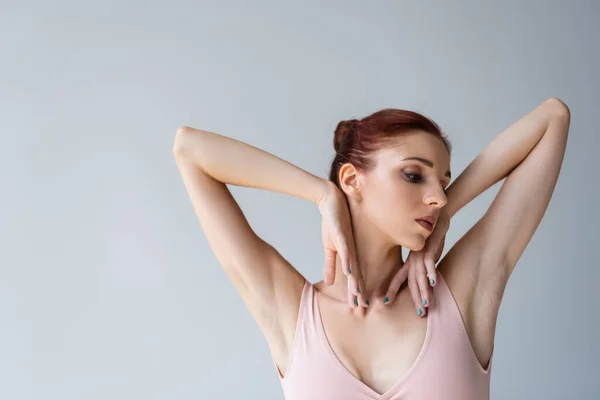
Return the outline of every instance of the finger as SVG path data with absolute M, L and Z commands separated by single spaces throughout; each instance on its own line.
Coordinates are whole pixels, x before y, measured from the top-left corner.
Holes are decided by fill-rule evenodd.
M 338 251 L 342 265 L 342 269 L 348 280 L 348 291 L 353 294 L 352 303 L 353 308 L 357 304 L 363 307 L 369 307 L 369 301 L 366 293 L 360 289 L 365 287 L 357 260 L 356 253 L 353 243 L 354 240 L 351 232 L 345 235 L 340 232 L 337 233 L 336 238 Z
M 351 294 L 356 297 L 360 296 L 359 295 L 358 291 L 359 293 L 358 283 L 356 279 L 356 271 L 352 271 L 354 272 L 347 278 L 348 284 L 348 289 Z
M 425 267 L 427 271 L 428 284 L 432 287 L 436 284 L 437 280 L 437 276 L 434 259 L 433 258 L 432 259 L 430 254 L 427 254 L 424 259 Z
M 399 290 L 402 285 L 406 280 L 408 276 L 409 267 L 407 263 L 405 263 L 396 274 L 392 280 L 388 289 L 386 296 L 383 300 L 384 304 L 388 305 L 392 303 L 395 299 Z
M 337 239 L 338 239 L 336 244 L 337 250 L 341 260 L 342 268 L 343 273 L 348 277 L 351 273 L 351 265 L 349 251 L 348 246 L 342 235 L 338 232 Z
M 355 308 L 361 305 L 360 304 L 359 284 L 357 278 L 358 270 L 352 262 L 349 264 L 352 271 L 347 277 L 348 302 L 351 308 Z
M 427 279 L 425 266 L 422 260 L 423 257 L 420 257 L 418 261 L 417 266 L 415 273 L 421 296 L 421 305 L 424 312 L 429 305 L 431 300 L 430 287 Z
M 423 317 L 425 314 L 425 309 L 421 305 L 420 293 L 417 281 L 413 274 L 409 272 L 408 281 L 409 288 L 410 290 L 411 296 L 413 300 L 418 317 Z
M 356 289 L 357 300 L 360 306 L 365 307 L 370 307 L 370 302 L 368 298 L 368 294 L 366 290 L 366 286 L 359 267 L 355 266 L 353 271 L 352 276 L 354 280 Z
M 356 308 L 358 305 L 356 298 L 356 297 L 353 293 L 353 285 L 351 281 L 351 279 L 347 279 L 348 293 L 348 302 L 351 308 Z
M 352 302 L 352 307 L 360 306 L 364 307 L 368 307 L 368 299 L 366 298 L 364 293 L 361 293 L 360 286 L 364 287 L 361 277 L 360 270 L 357 266 L 356 256 L 355 253 L 345 240 L 340 239 L 340 244 L 342 264 L 342 269 L 343 269 L 348 281 L 348 293 L 352 293 L 352 298 L 348 300 Z
M 369 307 L 369 303 L 368 296 L 364 288 L 366 287 L 364 282 L 354 247 L 348 243 L 347 247 L 348 251 L 348 256 L 350 268 L 351 272 L 348 277 L 349 281 L 352 283 L 351 288 L 353 293 L 356 298 L 358 305 L 362 307 Z
M 351 231 L 347 235 L 343 236 L 341 240 L 344 251 L 348 265 L 344 270 L 352 284 L 351 289 L 356 299 L 359 306 L 368 307 L 366 293 L 360 289 L 365 287 L 365 286 L 357 259 L 356 253 L 354 245 L 354 241 Z
M 336 251 L 327 247 L 325 250 L 324 277 L 324 281 L 325 285 L 330 286 L 334 283 L 335 278 L 336 266 Z

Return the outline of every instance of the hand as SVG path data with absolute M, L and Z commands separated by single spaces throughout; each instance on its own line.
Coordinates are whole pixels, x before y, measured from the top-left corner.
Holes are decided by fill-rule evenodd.
M 329 191 L 317 202 L 322 218 L 322 238 L 325 252 L 324 279 L 325 285 L 332 285 L 335 279 L 336 267 L 336 255 L 339 254 L 341 260 L 343 273 L 347 276 L 348 288 L 348 302 L 352 308 L 359 306 L 368 307 L 366 292 L 359 293 L 359 289 L 365 287 L 357 260 L 350 213 L 345 196 L 339 188 L 328 180 Z
M 393 279 L 387 293 L 387 300 L 386 305 L 391 304 L 395 298 L 401 285 L 408 279 L 408 284 L 418 315 L 422 317 L 426 315 L 427 308 L 431 303 L 433 296 L 431 287 L 435 286 L 437 279 L 435 265 L 442 254 L 445 242 L 445 237 L 450 225 L 450 216 L 442 209 L 432 233 L 426 241 L 424 248 L 419 251 L 410 251 L 406 261 Z

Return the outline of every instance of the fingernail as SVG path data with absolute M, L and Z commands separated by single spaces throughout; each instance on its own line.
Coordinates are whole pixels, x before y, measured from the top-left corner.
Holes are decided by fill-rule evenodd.
M 351 272 L 351 269 L 349 268 L 348 267 L 347 271 L 350 275 Z
M 390 299 L 386 296 L 384 300 L 384 304 L 388 302 L 389 300 Z
M 357 292 L 360 294 L 361 293 L 360 288 L 361 287 L 357 287 Z
M 422 305 L 426 305 L 427 304 L 427 300 L 425 299 L 422 300 Z
M 370 305 L 369 301 L 367 298 L 365 301 L 368 307 Z
M 430 281 L 431 286 L 433 286 L 435 284 L 435 280 L 432 278 Z
M 422 311 L 420 307 L 417 312 L 419 317 L 420 316 L 421 316 L 423 312 Z
M 354 299 L 354 302 L 355 306 L 358 306 L 358 302 L 357 299 Z

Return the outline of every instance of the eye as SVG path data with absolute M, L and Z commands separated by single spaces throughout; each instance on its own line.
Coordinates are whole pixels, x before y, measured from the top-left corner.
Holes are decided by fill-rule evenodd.
M 419 182 L 421 181 L 422 177 L 420 174 L 410 173 L 404 173 L 404 174 L 410 181 L 414 183 Z

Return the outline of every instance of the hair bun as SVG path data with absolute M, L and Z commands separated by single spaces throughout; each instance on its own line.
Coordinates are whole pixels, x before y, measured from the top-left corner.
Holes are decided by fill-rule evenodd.
M 339 122 L 335 130 L 334 137 L 334 148 L 337 154 L 339 153 L 345 142 L 356 132 L 359 121 L 356 118 L 351 120 L 344 120 Z

